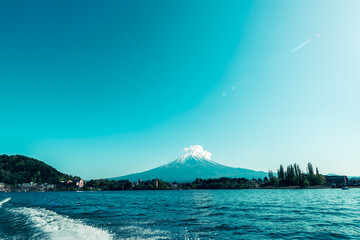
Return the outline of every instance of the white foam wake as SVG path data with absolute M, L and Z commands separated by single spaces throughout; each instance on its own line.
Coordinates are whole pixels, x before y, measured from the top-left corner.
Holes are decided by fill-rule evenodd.
M 96 240 L 100 239 L 102 240 L 113 239 L 112 235 L 107 231 L 90 226 L 86 225 L 79 220 L 75 220 L 68 217 L 60 215 L 52 211 L 40 208 L 28 208 L 25 207 L 21 208 L 15 208 L 10 210 L 14 213 L 25 215 L 30 222 L 37 228 L 41 231 L 49 238 L 54 240 L 67 239 L 72 240 L 70 239 L 82 240 L 80 239 L 92 240 L 92 239 Z
M 134 240 L 150 240 L 169 239 L 169 232 L 161 230 L 156 230 L 145 228 L 138 226 L 123 226 L 118 228 L 121 229 L 119 230 L 126 232 L 127 234 L 126 238 L 121 238 L 119 239 Z M 127 236 L 130 234 L 132 236 Z
M 11 200 L 11 198 L 7 198 L 1 201 L 0 202 L 0 208 L 1 208 L 3 204 Z

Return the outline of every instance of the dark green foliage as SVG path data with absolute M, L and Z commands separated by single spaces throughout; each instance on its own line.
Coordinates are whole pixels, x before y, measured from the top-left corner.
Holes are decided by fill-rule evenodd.
M 95 180 L 88 181 L 85 186 L 85 190 L 150 190 L 156 190 L 183 189 L 243 189 L 256 188 L 260 186 L 263 182 L 263 180 L 259 179 L 258 180 L 254 179 L 251 181 L 245 178 L 225 178 L 212 179 L 196 179 L 193 183 L 188 183 L 178 184 L 178 188 L 171 184 L 158 179 L 132 183 L 132 182 L 126 180 L 122 180 L 118 181 L 105 179 Z M 156 187 L 156 182 L 159 184 Z
M 245 189 L 252 188 L 256 187 L 256 183 L 260 180 L 255 180 L 255 179 L 251 181 L 245 178 L 228 178 L 222 177 L 224 178 L 212 179 L 201 179 L 197 178 L 192 184 L 184 184 L 184 188 L 187 189 Z
M 115 180 L 101 179 L 97 180 L 91 180 L 87 182 L 86 181 L 85 188 L 93 189 L 110 190 L 118 190 L 118 187 Z
M 308 187 L 310 184 L 308 180 L 306 179 L 303 181 L 302 181 L 300 186 L 303 187 Z
M 282 178 L 282 180 L 285 176 L 284 173 L 284 169 L 282 165 L 280 165 L 280 167 L 278 171 L 278 178 Z
M 269 170 L 269 173 L 268 173 L 270 181 L 272 181 L 273 177 L 274 179 L 273 171 L 271 170 Z
M 264 178 L 264 183 L 268 185 L 285 187 L 290 186 L 300 186 L 304 187 L 316 185 L 325 185 L 326 181 L 324 176 L 320 174 L 318 168 L 316 168 L 316 176 L 314 173 L 313 166 L 309 162 L 307 166 L 308 174 L 303 173 L 297 163 L 287 166 L 286 171 L 281 164 L 277 172 L 278 172 L 278 178 L 273 176 L 272 172 L 270 169 L 269 174 L 270 179 L 267 184 Z
M 314 172 L 312 164 L 309 162 L 308 165 L 307 169 L 308 171 L 309 176 L 310 175 L 314 175 Z
M 265 176 L 263 182 L 264 180 L 264 184 L 265 184 L 269 183 L 269 179 L 266 177 Z
M 91 180 L 85 183 L 85 190 L 100 190 L 104 191 L 111 190 L 165 190 L 170 189 L 170 183 L 165 182 L 158 179 L 151 180 L 145 181 L 138 183 L 132 183 L 131 181 L 127 180 L 118 180 L 101 179 L 97 180 Z M 156 187 L 156 183 L 157 181 L 157 185 Z
M 62 173 L 58 171 L 54 168 L 38 160 L 31 158 L 19 155 L 14 155 L 10 156 L 6 155 L 0 155 L 0 181 L 9 184 L 17 184 L 33 182 L 36 183 L 47 183 L 56 184 L 61 181 L 65 181 L 76 178 Z
M 327 182 L 326 181 L 325 177 L 319 174 L 320 175 L 308 175 L 307 177 L 308 182 L 309 180 L 310 185 L 323 185 Z

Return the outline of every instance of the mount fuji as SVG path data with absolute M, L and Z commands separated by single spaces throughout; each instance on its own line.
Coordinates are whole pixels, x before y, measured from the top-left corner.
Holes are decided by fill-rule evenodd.
M 268 174 L 265 172 L 239 168 L 235 168 L 219 164 L 211 160 L 211 153 L 204 150 L 202 146 L 198 145 L 194 145 L 184 149 L 186 153 L 181 157 L 174 161 L 156 168 L 143 172 L 112 178 L 114 180 L 125 180 L 136 181 L 140 179 L 145 180 L 149 180 L 158 178 L 164 181 L 171 182 L 175 181 L 178 182 L 191 182 L 198 178 L 203 178 L 203 179 L 224 177 L 239 178 L 243 177 L 248 179 L 257 178 L 264 178 Z

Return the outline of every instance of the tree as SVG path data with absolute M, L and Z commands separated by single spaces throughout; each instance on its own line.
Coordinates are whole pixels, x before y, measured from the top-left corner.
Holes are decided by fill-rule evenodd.
M 280 182 L 278 178 L 276 177 L 274 177 L 271 181 L 272 185 L 275 186 L 279 186 L 280 184 Z
M 284 179 L 284 169 L 282 165 L 280 165 L 280 167 L 278 171 L 278 178 L 280 179 Z
M 272 181 L 274 177 L 273 175 L 273 171 L 271 170 L 269 170 L 269 173 L 268 173 L 270 181 Z
M 312 164 L 309 162 L 308 165 L 307 169 L 309 174 L 310 175 L 314 175 L 314 172 Z
M 310 184 L 308 180 L 306 178 L 305 180 L 301 182 L 301 186 L 304 187 L 308 187 Z
M 265 175 L 264 179 L 264 183 L 266 184 L 270 181 L 269 180 Z

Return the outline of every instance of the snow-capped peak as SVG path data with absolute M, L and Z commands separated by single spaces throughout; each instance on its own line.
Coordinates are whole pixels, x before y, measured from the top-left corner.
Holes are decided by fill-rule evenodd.
M 203 165 L 212 164 L 217 164 L 217 163 L 211 160 L 211 153 L 203 149 L 204 148 L 200 145 L 193 145 L 187 148 L 184 148 L 185 154 L 181 157 L 174 161 L 166 165 L 168 166 L 174 164 L 188 164 L 193 165 L 193 164 L 197 165 L 199 164 Z
M 188 164 L 193 165 L 193 164 L 197 165 L 199 164 L 203 165 L 212 164 L 217 164 L 217 163 L 211 160 L 210 160 L 200 157 L 189 155 L 187 157 L 183 156 L 179 158 L 173 162 L 171 163 L 176 164 Z

